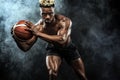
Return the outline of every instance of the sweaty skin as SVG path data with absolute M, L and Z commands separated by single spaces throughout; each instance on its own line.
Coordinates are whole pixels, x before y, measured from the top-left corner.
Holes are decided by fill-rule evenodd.
M 34 34 L 38 37 L 39 37 L 44 40 L 54 44 L 58 44 L 62 46 L 63 46 L 67 45 L 70 41 L 70 39 L 71 25 L 72 24 L 70 20 L 70 19 L 67 18 L 62 16 L 63 15 L 55 15 L 55 20 L 53 21 L 49 24 L 50 23 L 47 24 L 40 20 L 40 21 L 37 25 L 33 30 Z
M 68 18 L 62 15 L 58 15 L 54 13 L 54 8 L 52 7 L 41 7 L 40 10 L 40 14 L 42 18 L 42 19 L 39 20 L 35 25 L 28 22 L 25 24 L 28 26 L 30 26 L 30 28 L 26 29 L 32 31 L 34 35 L 30 40 L 24 42 L 22 41 L 17 40 L 13 34 L 13 36 L 19 48 L 24 51 L 28 51 L 36 41 L 38 37 L 39 38 L 42 39 L 48 42 L 49 43 L 50 43 L 61 46 L 62 47 L 63 47 L 70 43 L 71 39 L 70 37 L 71 31 L 71 29 L 72 21 Z M 59 67 L 62 61 L 61 57 L 60 56 L 52 55 L 47 55 L 46 58 L 46 62 L 47 68 L 49 72 L 49 80 L 56 80 L 57 75 L 58 73 Z M 85 75 L 84 65 L 81 58 L 78 58 L 74 60 L 71 63 L 71 65 L 76 73 L 80 78 L 82 80 L 87 80 L 86 76 Z

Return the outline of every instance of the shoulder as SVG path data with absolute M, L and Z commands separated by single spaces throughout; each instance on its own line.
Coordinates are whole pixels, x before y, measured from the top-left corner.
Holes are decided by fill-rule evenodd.
M 57 14 L 56 13 L 55 18 L 61 21 L 62 20 L 71 21 L 72 23 L 71 19 L 65 16 L 60 14 Z
M 43 22 L 41 18 L 35 25 L 37 26 L 38 25 L 43 25 Z
M 41 18 L 34 26 L 33 29 L 38 29 L 38 30 L 43 27 L 44 23 L 43 25 L 43 22 Z
M 71 27 L 72 23 L 71 19 L 63 15 L 57 14 L 55 16 L 57 20 L 60 20 L 58 21 L 62 24 L 65 23 L 66 25 L 66 27 Z

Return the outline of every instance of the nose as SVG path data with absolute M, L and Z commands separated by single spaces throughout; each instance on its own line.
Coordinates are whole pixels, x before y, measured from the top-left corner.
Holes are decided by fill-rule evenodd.
M 47 14 L 46 17 L 46 19 L 50 19 L 50 15 Z

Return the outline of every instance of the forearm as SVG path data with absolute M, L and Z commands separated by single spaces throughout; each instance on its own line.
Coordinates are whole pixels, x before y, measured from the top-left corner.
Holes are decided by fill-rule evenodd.
M 35 42 L 36 42 L 37 38 L 38 37 L 34 36 L 29 40 L 25 41 L 21 41 L 16 38 L 15 37 L 14 35 L 14 40 L 15 40 L 18 46 L 21 50 L 25 51 L 25 52 L 29 50 Z
M 36 36 L 33 36 L 31 39 L 25 42 L 26 44 L 31 45 L 36 42 L 37 38 Z
M 62 36 L 56 35 L 50 35 L 43 33 L 41 33 L 41 32 L 37 34 L 37 36 L 43 39 L 48 42 L 55 42 L 60 43 L 60 44 L 64 42 L 64 40 Z

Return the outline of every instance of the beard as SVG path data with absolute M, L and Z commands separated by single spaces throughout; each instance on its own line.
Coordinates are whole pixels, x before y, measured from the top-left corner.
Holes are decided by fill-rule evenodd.
M 47 19 L 46 18 L 45 23 L 51 23 L 53 21 L 48 19 Z
M 53 18 L 51 19 L 45 19 L 44 22 L 48 24 L 52 23 L 52 21 L 53 23 L 55 19 Z

